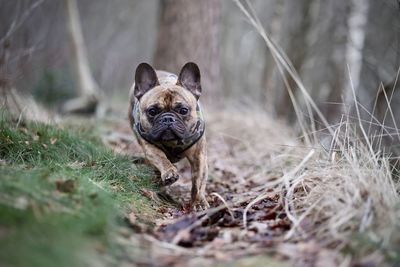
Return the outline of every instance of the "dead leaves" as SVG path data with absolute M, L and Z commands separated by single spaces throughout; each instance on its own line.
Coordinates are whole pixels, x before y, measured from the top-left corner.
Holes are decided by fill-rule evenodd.
M 275 162 L 271 160 L 271 155 L 276 150 L 271 146 L 265 151 L 265 142 L 271 142 L 269 134 L 267 140 L 263 131 L 257 132 L 251 142 L 247 142 L 243 135 L 250 136 L 248 130 L 253 128 L 259 124 L 240 126 L 247 121 L 234 121 L 231 125 L 227 124 L 237 116 L 230 116 L 209 122 L 208 149 L 209 174 L 210 178 L 207 186 L 208 198 L 211 208 L 202 212 L 192 212 L 187 205 L 190 201 L 190 168 L 181 162 L 176 166 L 183 178 L 167 189 L 169 195 L 174 199 L 180 202 L 180 205 L 162 205 L 168 202 L 159 192 L 154 192 L 145 188 L 140 189 L 141 194 L 152 201 L 161 204 L 157 211 L 164 217 L 155 220 L 156 227 L 152 229 L 142 223 L 140 218 L 133 213 L 127 215 L 126 220 L 133 230 L 145 239 L 151 241 L 151 247 L 163 247 L 169 251 L 157 260 L 156 265 L 163 266 L 189 266 L 190 259 L 187 258 L 187 253 L 198 256 L 206 256 L 208 260 L 212 259 L 208 265 L 213 266 L 216 261 L 233 261 L 240 257 L 265 253 L 266 248 L 277 248 L 290 228 L 291 224 L 282 205 L 281 193 L 280 188 L 270 187 L 268 191 L 265 184 L 281 177 L 282 167 L 280 161 Z M 126 153 L 137 156 L 143 156 L 139 146 L 134 138 L 125 120 L 112 131 L 105 133 L 103 139 L 106 144 L 119 153 Z M 281 131 L 275 139 L 283 140 Z M 221 135 L 222 131 L 230 135 Z M 251 202 L 262 196 L 257 202 Z
M 133 211 L 129 213 L 127 217 L 128 220 L 131 225 L 134 225 L 136 223 L 137 219 L 137 218 L 134 212 Z
M 51 137 L 50 140 L 50 144 L 52 145 L 56 144 L 57 140 L 57 138 L 53 137 Z
M 59 179 L 55 181 L 56 188 L 59 192 L 68 193 L 72 193 L 74 192 L 76 187 L 75 182 L 74 180 L 70 179 Z
M 73 161 L 75 162 L 69 163 L 68 162 L 67 166 L 73 169 L 79 169 L 83 168 L 86 164 L 85 162 Z
M 187 231 L 193 224 L 197 219 L 197 218 L 194 214 L 192 215 L 187 215 L 177 221 L 177 222 L 170 224 L 165 225 L 160 228 L 159 236 L 158 236 L 161 240 L 165 241 L 172 242 L 175 237 L 179 234 L 181 235 L 181 238 L 183 242 L 184 243 L 180 245 L 186 246 L 184 245 L 190 242 L 190 231 Z M 181 241 L 179 239 L 178 243 Z
M 248 200 L 237 203 L 229 203 L 222 201 L 221 196 L 216 198 L 211 202 L 214 207 L 205 212 L 193 213 L 187 214 L 172 222 L 170 220 L 160 226 L 155 233 L 156 237 L 162 241 L 171 243 L 184 247 L 212 247 L 219 244 L 229 245 L 232 246 L 234 242 L 240 241 L 257 246 L 269 246 L 279 239 L 281 239 L 282 233 L 286 232 L 290 227 L 290 221 L 286 218 L 280 205 L 278 196 L 273 196 L 256 203 L 249 209 L 247 219 L 249 224 L 246 229 L 243 224 L 243 216 L 244 210 L 248 204 Z
M 156 200 L 156 193 L 150 190 L 145 188 L 141 188 L 140 190 L 141 194 L 151 200 Z
M 125 216 L 125 220 L 126 222 L 135 233 L 139 233 L 143 234 L 147 233 L 147 234 L 152 232 L 153 226 L 145 222 L 146 220 L 146 218 L 140 217 L 137 216 L 135 211 L 131 211 Z

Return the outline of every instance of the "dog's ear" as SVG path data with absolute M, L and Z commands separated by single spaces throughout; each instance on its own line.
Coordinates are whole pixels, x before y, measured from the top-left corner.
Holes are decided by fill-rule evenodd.
M 202 90 L 200 80 L 200 72 L 199 68 L 196 64 L 192 62 L 188 62 L 183 66 L 181 70 L 178 78 L 177 85 L 179 85 L 185 88 L 191 92 L 196 98 L 197 99 L 199 99 Z
M 159 83 L 156 72 L 155 71 L 149 64 L 145 63 L 140 63 L 136 69 L 135 75 L 135 79 L 134 96 L 138 99 L 139 99 L 147 92 L 154 87 L 158 85 L 159 85 Z

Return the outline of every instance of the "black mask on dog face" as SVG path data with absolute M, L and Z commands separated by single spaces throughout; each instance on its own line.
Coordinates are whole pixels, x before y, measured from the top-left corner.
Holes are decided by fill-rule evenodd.
M 155 116 L 153 122 L 153 126 L 149 132 L 149 136 L 152 140 L 157 141 L 168 141 L 187 138 L 188 134 L 188 131 L 184 122 L 178 115 L 172 112 L 165 112 L 159 114 Z

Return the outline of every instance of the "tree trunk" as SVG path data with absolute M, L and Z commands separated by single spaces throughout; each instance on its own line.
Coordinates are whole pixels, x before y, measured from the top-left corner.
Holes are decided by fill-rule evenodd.
M 310 26 L 310 16 L 309 16 L 311 1 L 305 0 L 296 0 L 298 1 L 285 0 L 283 4 L 282 18 L 281 20 L 282 24 L 279 31 L 278 44 L 287 55 L 296 70 L 300 69 L 306 56 L 306 34 Z M 275 113 L 278 117 L 284 118 L 289 121 L 294 121 L 296 117 L 294 109 L 286 87 L 283 81 L 281 74 L 275 66 L 275 68 L 270 79 L 266 81 L 267 95 L 268 104 L 274 107 L 270 110 Z M 296 95 L 297 87 L 294 81 L 289 77 L 287 73 L 283 73 L 288 77 L 289 86 L 293 93 Z
M 165 0 L 161 2 L 161 16 L 159 26 L 158 40 L 155 59 L 155 68 L 173 72 L 179 72 L 180 68 L 188 61 L 193 61 L 199 65 L 202 76 L 202 84 L 204 96 L 208 102 L 221 94 L 219 89 L 220 81 L 219 34 L 219 26 L 221 10 L 221 0 L 215 0 L 189 1 L 185 0 Z
M 347 28 L 348 6 L 346 2 L 331 0 L 324 1 L 316 0 L 311 1 L 303 0 L 295 1 L 285 0 L 283 4 L 278 35 L 278 44 L 285 52 L 300 76 L 304 84 L 312 98 L 329 122 L 336 121 L 342 111 L 340 103 L 344 86 L 347 81 L 345 77 L 347 72 L 345 59 L 347 44 Z M 267 105 L 272 112 L 290 122 L 296 121 L 296 115 L 288 91 L 280 73 L 276 67 L 271 71 L 271 59 L 267 58 L 265 77 Z M 301 112 L 308 115 L 305 99 L 303 93 L 299 91 L 296 84 L 286 72 L 283 73 L 287 76 L 288 85 Z
M 100 97 L 100 91 L 98 86 L 94 79 L 90 70 L 87 54 L 80 21 L 79 12 L 76 0 L 66 0 L 68 18 L 69 32 L 70 34 L 73 59 L 76 71 L 78 83 L 77 84 L 78 98 L 68 101 L 64 106 L 64 112 L 89 112 L 94 112 Z
M 31 12 L 43 3 L 43 1 L 39 0 L 30 5 L 26 10 L 23 10 L 23 15 L 18 20 L 16 15 L 13 21 L 7 21 L 2 25 L 6 30 L 3 35 L 0 35 L 0 112 L 6 111 L 11 118 L 19 123 L 22 121 L 38 121 L 46 123 L 52 121 L 52 117 L 45 108 L 38 104 L 36 102 L 30 94 L 24 93 L 16 89 L 15 84 L 15 73 L 17 72 L 13 67 L 13 61 L 21 55 L 15 53 L 18 50 L 14 48 L 14 54 L 12 52 L 12 46 L 13 42 L 10 41 L 15 33 L 30 16 Z M 10 8 L 8 8 L 7 12 L 10 12 Z M 7 20 L 7 16 L 3 18 Z
M 360 53 L 359 70 L 355 75 L 354 79 L 356 82 L 354 85 L 355 94 L 357 99 L 354 99 L 352 89 L 348 89 L 348 93 L 347 104 L 352 107 L 351 114 L 355 117 L 360 116 L 364 128 L 367 133 L 378 145 L 380 150 L 383 150 L 382 145 L 392 152 L 397 149 L 396 153 L 399 154 L 399 150 L 400 136 L 397 129 L 400 125 L 400 109 L 399 105 L 400 99 L 399 87 L 400 49 L 400 8 L 397 1 L 393 0 L 385 0 L 379 1 L 369 0 L 367 1 L 361 1 L 366 7 L 364 28 L 362 44 L 359 48 Z M 383 133 L 382 141 L 377 142 L 380 138 Z M 358 104 L 358 112 L 356 108 L 356 100 Z
M 311 21 L 309 30 L 306 34 L 307 38 L 307 56 L 304 61 L 302 67 L 299 71 L 305 85 L 313 99 L 329 123 L 333 124 L 340 121 L 343 109 L 342 100 L 343 92 L 348 81 L 347 75 L 346 56 L 348 29 L 349 4 L 345 1 L 329 0 L 323 1 L 315 1 L 311 7 Z M 304 107 L 304 102 L 299 104 Z
M 274 64 L 270 53 L 260 35 L 249 22 L 245 20 L 243 14 L 234 1 L 223 1 L 221 35 L 223 51 L 221 50 L 222 65 L 221 74 L 223 80 L 224 96 L 231 98 L 240 97 L 241 103 L 261 104 L 261 100 L 266 99 L 266 93 L 264 89 L 264 75 L 268 75 L 268 72 L 272 71 Z M 277 11 L 280 0 L 253 0 L 251 3 L 254 9 L 258 11 L 257 14 L 262 24 L 266 30 L 274 39 L 276 30 L 274 26 L 279 25 L 276 22 L 280 17 Z M 266 57 L 266 60 L 261 60 Z
M 365 35 L 361 52 L 362 60 L 359 75 L 357 78 L 358 82 L 355 86 L 356 94 L 358 100 L 368 112 L 364 111 L 360 111 L 363 119 L 369 119 L 374 107 L 375 101 L 379 91 L 380 84 L 389 84 L 395 80 L 400 64 L 400 34 L 399 30 L 400 24 L 400 9 L 395 0 L 387 0 L 379 1 L 369 0 L 367 4 L 368 8 L 366 22 L 364 29 Z M 354 98 L 349 97 L 350 104 L 354 104 Z M 380 14 L 377 18 L 376 14 Z

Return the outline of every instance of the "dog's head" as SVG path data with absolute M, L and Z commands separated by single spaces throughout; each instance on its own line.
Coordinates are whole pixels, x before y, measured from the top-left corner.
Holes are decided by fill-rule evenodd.
M 195 63 L 189 62 L 183 66 L 178 77 L 171 74 L 167 79 L 164 77 L 158 77 L 156 72 L 148 63 L 142 63 L 137 67 L 135 75 L 135 85 L 133 94 L 139 102 L 137 103 L 140 113 L 140 125 L 144 131 L 148 133 L 148 138 L 154 141 L 166 141 L 184 139 L 189 136 L 199 120 L 199 115 L 197 111 L 198 105 L 198 100 L 201 94 L 200 71 L 198 67 Z

